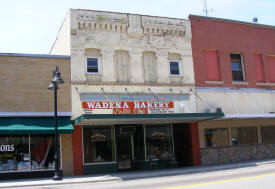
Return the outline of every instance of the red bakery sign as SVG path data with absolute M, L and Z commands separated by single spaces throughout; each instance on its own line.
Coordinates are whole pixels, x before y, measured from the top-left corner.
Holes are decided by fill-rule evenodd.
M 171 112 L 174 108 L 174 102 L 172 101 L 82 101 L 82 106 L 85 112 L 86 113 L 95 114 L 93 113 L 100 114 L 98 113 L 107 114 L 140 114 L 163 113 L 167 113 Z

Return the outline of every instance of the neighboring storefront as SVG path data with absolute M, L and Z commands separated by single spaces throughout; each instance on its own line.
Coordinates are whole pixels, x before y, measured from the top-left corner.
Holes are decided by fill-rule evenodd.
M 1 87 L 0 110 L 0 179 L 11 179 L 41 177 L 53 177 L 54 162 L 54 142 L 53 138 L 54 134 L 54 92 L 47 89 L 52 79 L 52 74 L 58 64 L 64 83 L 59 86 L 57 103 L 58 111 L 58 130 L 60 135 L 59 140 L 62 170 L 65 176 L 73 174 L 72 161 L 72 136 L 73 128 L 71 120 L 71 104 L 70 81 L 70 57 L 66 56 L 34 54 L 0 53 L 0 83 Z
M 52 176 L 54 168 L 54 121 L 53 117 L 5 117 L 0 117 L 0 122 L 0 179 L 11 179 L 20 178 L 39 177 Z M 58 117 L 58 133 L 62 135 L 65 134 L 72 134 L 73 128 L 69 117 Z
M 82 100 L 83 115 L 74 120 L 74 126 L 73 143 L 75 174 L 90 174 L 112 172 L 128 170 L 146 170 L 153 169 L 172 168 L 180 166 L 200 165 L 199 149 L 198 126 L 197 122 L 201 120 L 218 118 L 223 116 L 223 113 L 179 113 L 180 108 L 179 104 L 184 102 L 186 95 L 178 95 L 172 96 L 157 94 L 159 101 L 153 96 L 142 94 L 107 94 L 100 96 L 97 93 L 97 101 L 90 101 L 86 99 L 90 97 L 95 97 L 96 94 L 79 94 Z
M 251 117 L 233 118 L 229 119 L 223 118 L 219 120 L 215 121 L 211 121 L 203 122 L 199 124 L 199 133 L 201 141 L 200 140 L 201 165 L 209 165 L 242 161 L 275 158 L 275 137 L 274 115 L 268 115 L 255 117 L 249 116 Z

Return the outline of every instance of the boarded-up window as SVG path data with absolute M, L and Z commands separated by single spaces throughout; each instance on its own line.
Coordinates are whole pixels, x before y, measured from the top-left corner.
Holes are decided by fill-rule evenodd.
M 261 127 L 262 141 L 264 143 L 269 143 L 273 142 L 274 144 L 275 140 L 275 126 L 263 126 L 265 127 Z
M 257 128 L 255 127 L 245 127 L 241 128 L 232 128 L 231 132 L 232 138 L 232 145 L 247 144 L 257 144 L 258 142 Z
M 154 52 L 144 52 L 143 55 L 143 59 L 144 75 L 144 81 L 148 83 L 157 82 L 157 78 L 156 57 Z
M 204 53 L 204 58 L 206 70 L 206 80 L 211 81 L 220 81 L 220 70 L 218 60 L 218 52 L 214 50 L 205 50 Z
M 205 129 L 205 134 L 206 146 L 209 147 L 227 146 L 228 146 L 228 130 L 225 128 L 218 128 L 216 129 Z
M 116 51 L 115 55 L 116 73 L 116 77 L 118 82 L 129 82 L 130 80 L 130 70 L 129 57 L 129 53 L 126 51 Z
M 268 67 L 269 81 L 272 82 L 274 82 L 275 84 L 275 56 L 269 56 L 267 57 Z
M 264 75 L 263 68 L 262 55 L 260 54 L 255 54 L 254 57 L 256 68 L 256 72 L 257 76 L 256 74 L 257 78 L 257 82 L 264 82 Z

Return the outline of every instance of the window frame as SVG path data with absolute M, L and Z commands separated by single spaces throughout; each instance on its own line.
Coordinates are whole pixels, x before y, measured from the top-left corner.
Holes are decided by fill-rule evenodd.
M 241 126 L 239 127 L 233 127 L 229 128 L 231 129 L 230 133 L 231 131 L 231 139 L 230 139 L 232 143 L 231 145 L 234 146 L 250 145 L 256 145 L 260 144 L 259 141 L 259 134 L 257 126 Z M 239 129 L 243 130 L 244 129 L 255 129 L 256 133 L 256 139 L 255 143 L 240 143 L 239 141 L 241 140 L 237 139 L 239 140 L 238 143 L 236 144 L 235 145 L 232 141 L 233 137 L 234 139 L 233 135 L 233 129 L 237 129 L 235 130 Z
M 169 76 L 182 76 L 181 63 L 181 61 L 179 60 L 175 60 L 171 59 L 168 61 L 169 71 Z M 171 74 L 171 62 L 177 62 L 178 64 L 178 66 L 179 74 Z
M 243 53 L 241 52 L 230 52 L 230 62 L 232 77 L 232 81 L 235 82 L 246 82 L 245 72 L 244 65 Z M 231 54 L 233 55 L 235 54 L 240 55 L 241 64 L 242 68 L 241 73 L 242 71 L 243 80 L 234 80 L 233 75 L 232 63 Z
M 23 162 L 27 162 L 29 163 L 28 167 L 29 165 L 28 169 L 22 170 L 3 170 L 5 171 L 1 170 L 0 169 L 0 173 L 11 173 L 26 172 L 43 171 L 51 171 L 55 169 L 53 168 L 47 167 L 49 168 L 33 169 L 32 166 L 33 162 L 32 161 L 33 156 L 32 155 L 32 150 L 31 145 L 32 141 L 32 137 L 51 137 L 53 143 L 54 137 L 54 135 L 52 134 L 41 134 L 43 135 L 37 134 L 25 134 L 19 135 L 9 134 L 7 135 L 3 135 L 0 137 L 19 137 L 17 138 L 27 137 L 27 141 L 29 142 L 25 143 L 28 145 L 28 156 L 29 160 Z M 59 141 L 58 140 L 60 146 L 60 136 L 58 137 Z M 61 165 L 61 169 L 62 168 L 62 164 L 61 163 L 60 167 Z M 54 153 L 52 157 L 54 158 Z M 53 145 L 54 145 L 54 143 L 50 144 Z M 22 155 L 22 152 L 21 153 Z
M 100 67 L 101 62 L 99 57 L 95 57 L 89 56 L 90 57 L 86 57 L 85 72 L 85 73 L 91 75 L 89 74 L 93 75 L 96 75 L 101 74 L 101 65 Z M 97 65 L 98 63 L 97 69 L 98 67 L 98 72 L 88 72 L 88 59 L 97 59 Z
M 81 130 L 82 134 L 82 165 L 95 165 L 108 164 L 112 164 L 117 162 L 116 155 L 116 146 L 115 131 L 115 127 L 112 125 L 105 125 L 101 126 L 97 125 L 96 127 L 88 127 L 91 125 L 84 127 L 83 126 Z M 106 129 L 106 128 L 110 129 L 110 136 L 112 140 L 112 145 L 111 143 L 113 150 L 112 148 L 112 153 L 114 152 L 114 159 L 111 161 L 96 162 L 92 162 L 86 163 L 85 160 L 85 156 L 84 135 L 84 130 L 85 128 L 96 129 Z

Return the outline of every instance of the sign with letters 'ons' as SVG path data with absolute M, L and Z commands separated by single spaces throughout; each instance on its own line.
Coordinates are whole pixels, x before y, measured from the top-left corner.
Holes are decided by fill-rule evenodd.
M 86 114 L 151 114 L 170 113 L 174 113 L 174 101 L 82 101 L 82 106 Z
M 4 145 L 0 144 L 0 152 L 13 152 L 14 150 L 14 145 L 13 144 L 9 145 L 8 143 L 8 145 Z

